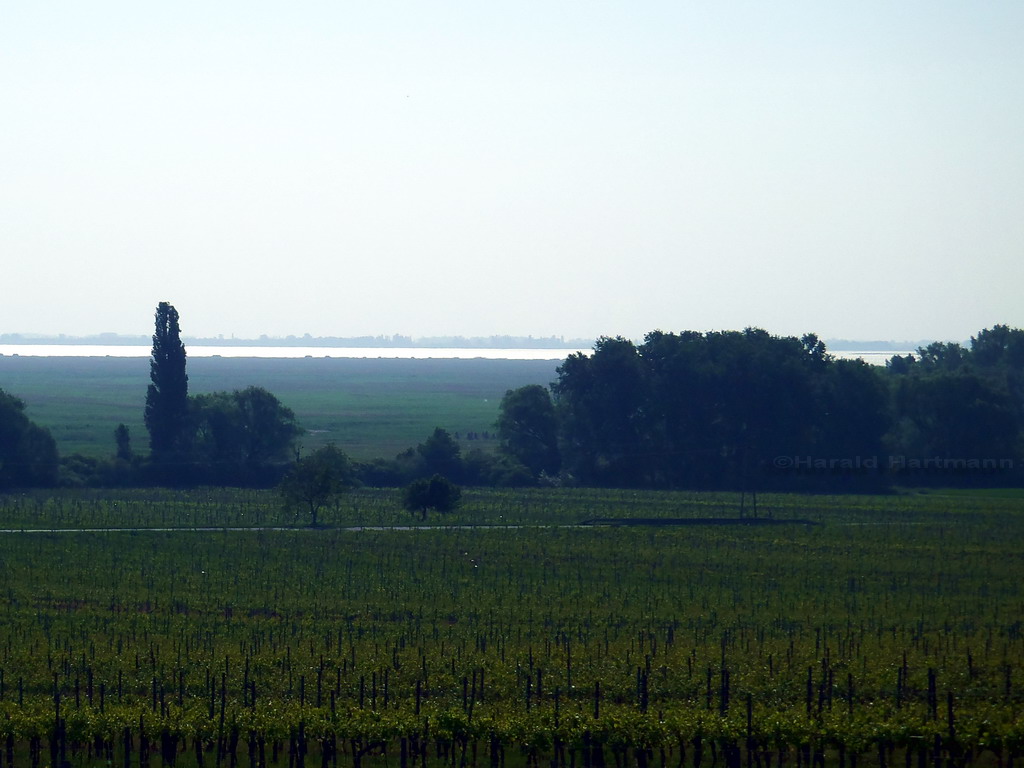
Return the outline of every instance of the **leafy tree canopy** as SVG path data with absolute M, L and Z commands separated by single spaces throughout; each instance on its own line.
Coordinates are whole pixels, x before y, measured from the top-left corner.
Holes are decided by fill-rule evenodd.
M 543 472 L 553 475 L 558 473 L 560 466 L 560 456 L 558 446 L 558 424 L 553 404 L 548 389 L 534 384 L 507 391 L 500 404 L 498 421 L 496 425 L 502 442 L 502 450 L 526 467 L 535 478 Z
M 329 444 L 298 460 L 281 482 L 280 491 L 286 503 L 293 508 L 307 512 L 312 526 L 318 525 L 320 512 L 326 507 L 337 503 L 340 497 L 355 484 L 354 468 L 347 455 L 334 444 Z
M 422 443 L 417 446 L 416 451 L 422 462 L 422 470 L 424 474 L 437 474 L 449 477 L 461 478 L 462 473 L 461 450 L 458 443 L 446 429 L 436 427 L 431 435 Z
M 672 334 L 654 330 L 639 347 L 622 338 L 601 338 L 590 355 L 571 355 L 558 370 L 559 378 L 552 386 L 561 436 L 562 458 L 571 476 L 586 484 L 601 485 L 710 488 L 717 487 L 752 488 L 781 481 L 770 470 L 775 456 L 830 455 L 841 446 L 844 451 L 860 446 L 878 448 L 885 425 L 884 413 L 888 404 L 872 371 L 864 369 L 835 376 L 836 362 L 813 333 L 800 338 L 772 336 L 762 329 L 749 328 L 742 331 Z M 856 419 L 843 412 L 836 398 L 849 396 L 869 410 Z M 848 428 L 858 429 L 856 441 L 849 435 Z
M 57 482 L 59 461 L 56 444 L 49 431 L 32 423 L 24 413 L 24 402 L 0 389 L 0 489 L 19 487 L 52 486 Z
M 293 411 L 282 404 L 272 393 L 260 387 L 251 386 L 243 390 L 199 395 L 191 398 L 191 420 L 195 431 L 193 440 L 195 460 L 223 475 L 254 479 L 257 474 L 289 461 L 294 441 L 301 433 Z
M 145 410 L 145 423 L 150 435 L 150 445 L 152 457 L 155 461 L 165 463 L 178 459 L 187 450 L 189 427 L 188 378 L 186 374 L 186 350 L 180 338 L 179 315 L 175 308 L 167 302 L 159 302 L 155 315 L 155 329 L 150 364 L 151 383 L 147 391 Z
M 431 478 L 421 478 L 414 481 L 405 489 L 403 501 L 405 509 L 411 512 L 417 512 L 421 513 L 421 519 L 425 519 L 429 508 L 442 513 L 451 511 L 459 506 L 461 499 L 461 489 L 446 478 L 438 474 L 434 474 Z

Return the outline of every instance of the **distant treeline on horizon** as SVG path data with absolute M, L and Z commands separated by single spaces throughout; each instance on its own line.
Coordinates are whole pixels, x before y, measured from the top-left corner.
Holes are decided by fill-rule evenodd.
M 390 335 L 346 337 L 315 337 L 305 333 L 301 336 L 290 335 L 282 337 L 260 336 L 254 339 L 230 337 L 181 337 L 184 343 L 196 346 L 280 346 L 347 347 L 482 348 L 530 348 L 579 349 L 593 346 L 595 339 L 569 339 L 559 336 L 542 337 L 502 335 L 465 337 L 461 336 L 439 336 L 415 337 L 398 334 Z M 145 346 L 152 343 L 152 336 L 104 333 L 87 336 L 45 335 L 9 333 L 0 335 L 0 344 L 51 344 L 74 345 Z
M 352 347 L 356 348 L 397 347 L 421 348 L 540 349 L 590 349 L 597 339 L 500 335 L 486 336 L 435 336 L 415 337 L 399 334 L 371 336 L 337 337 L 333 336 L 317 337 L 305 334 L 301 336 L 290 335 L 282 337 L 262 335 L 257 338 L 215 337 L 182 337 L 184 343 L 197 346 L 230 346 L 234 347 L 267 346 Z M 83 336 L 4 333 L 0 335 L 0 344 L 34 344 L 133 346 L 146 346 L 152 343 L 152 336 L 105 333 Z M 929 339 L 910 341 L 828 339 L 824 342 L 832 351 L 852 351 L 903 352 L 926 347 L 935 340 Z

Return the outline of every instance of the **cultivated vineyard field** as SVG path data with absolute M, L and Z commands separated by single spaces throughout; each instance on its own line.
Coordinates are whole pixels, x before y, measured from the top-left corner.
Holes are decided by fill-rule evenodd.
M 573 525 L 589 517 L 700 518 L 737 516 L 737 496 L 558 489 L 467 492 L 462 510 L 423 529 L 353 530 L 344 526 L 409 525 L 395 491 L 355 492 L 316 529 L 304 528 L 269 492 L 224 491 L 0 497 L 0 542 L 0 765 L 161 765 L 533 766 L 883 766 L 1008 765 L 1024 751 L 1024 502 L 1020 495 L 919 494 L 884 497 L 771 496 L 759 499 L 758 513 L 789 524 L 589 527 Z

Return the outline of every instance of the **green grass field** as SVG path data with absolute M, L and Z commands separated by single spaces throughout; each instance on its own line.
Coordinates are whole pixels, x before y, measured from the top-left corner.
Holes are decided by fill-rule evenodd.
M 766 495 L 761 511 L 779 520 L 811 519 L 816 525 L 583 528 L 557 526 L 600 515 L 632 518 L 735 516 L 736 495 L 576 490 L 472 491 L 456 515 L 430 518 L 430 530 L 348 530 L 338 525 L 410 523 L 394 491 L 363 490 L 347 496 L 321 529 L 298 528 L 271 491 L 211 490 L 172 493 L 153 490 L 0 496 L 0 518 L 9 527 L 62 528 L 141 525 L 175 530 L 0 534 L 0 754 L 6 765 L 67 764 L 289 765 L 417 766 L 634 766 L 849 765 L 908 766 L 1007 765 L 1024 752 L 1024 507 L 1019 497 L 913 494 L 881 496 Z M 204 525 L 285 528 L 201 531 Z
M 500 399 L 508 389 L 534 383 L 546 385 L 556 378 L 556 361 L 343 359 L 260 359 L 196 358 L 188 361 L 191 394 L 258 386 L 268 389 L 295 412 L 306 433 L 301 442 L 309 449 L 333 440 L 354 458 L 390 457 L 424 440 L 436 425 L 460 434 L 492 432 Z M 102 358 L 41 358 L 0 356 L 0 388 L 26 401 L 29 417 L 52 432 L 62 455 L 77 453 L 99 457 L 114 453 L 113 431 L 120 422 L 129 426 L 137 451 L 148 451 L 148 437 L 143 424 L 143 411 L 150 370 L 146 359 Z
M 757 513 L 778 525 L 579 526 L 590 518 L 679 519 L 735 518 L 740 514 L 738 494 L 587 489 L 466 489 L 458 511 L 429 517 L 426 531 L 403 510 L 398 489 L 358 489 L 321 514 L 322 527 L 311 529 L 271 491 L 207 488 L 174 492 L 158 489 L 82 490 L 0 495 L 0 763 L 3 768 L 95 765 L 286 766 L 351 764 L 355 768 L 540 768 L 702 768 L 856 766 L 943 768 L 1011 765 L 1024 751 L 1024 490 L 909 490 L 884 496 L 761 494 Z M 421 441 L 435 425 L 457 432 L 490 430 L 506 389 L 556 378 L 552 362 L 196 359 L 188 363 L 192 393 L 263 385 L 296 411 L 310 447 L 332 439 L 358 459 L 391 454 Z M 63 452 L 110 455 L 114 426 L 124 421 L 143 445 L 142 410 L 149 370 L 146 360 L 0 358 L 0 386 L 28 402 L 30 416 L 53 431 Z

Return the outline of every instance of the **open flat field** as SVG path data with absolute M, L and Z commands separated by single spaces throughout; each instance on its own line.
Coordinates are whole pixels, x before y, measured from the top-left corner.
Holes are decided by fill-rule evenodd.
M 322 359 L 193 358 L 187 363 L 192 395 L 261 385 L 294 410 L 301 425 L 308 431 L 301 442 L 309 449 L 333 440 L 355 459 L 390 457 L 426 438 L 436 425 L 455 433 L 492 431 L 500 399 L 508 389 L 534 383 L 546 385 L 556 378 L 556 361 L 464 360 Z M 78 453 L 100 457 L 114 453 L 113 431 L 120 422 L 128 425 L 138 450 L 148 451 L 148 437 L 143 424 L 143 410 L 149 378 L 149 360 L 118 358 L 43 358 L 0 356 L 0 388 L 26 401 L 29 417 L 52 432 L 61 454 Z
M 98 493 L 0 497 L 0 517 L 9 528 L 156 527 L 164 530 L 0 534 L 0 753 L 16 764 L 123 765 L 161 760 L 178 764 L 450 766 L 550 766 L 1006 765 L 1024 749 L 1024 500 L 1018 492 L 829 497 L 774 495 L 761 498 L 759 514 L 814 524 L 589 528 L 572 525 L 587 518 L 706 518 L 738 515 L 736 495 L 539 490 L 468 492 L 463 509 L 422 529 L 352 530 L 341 526 L 409 524 L 393 491 L 356 491 L 327 516 L 328 528 L 302 529 L 271 492 L 234 491 Z M 249 530 L 197 530 L 201 526 L 232 526 Z

